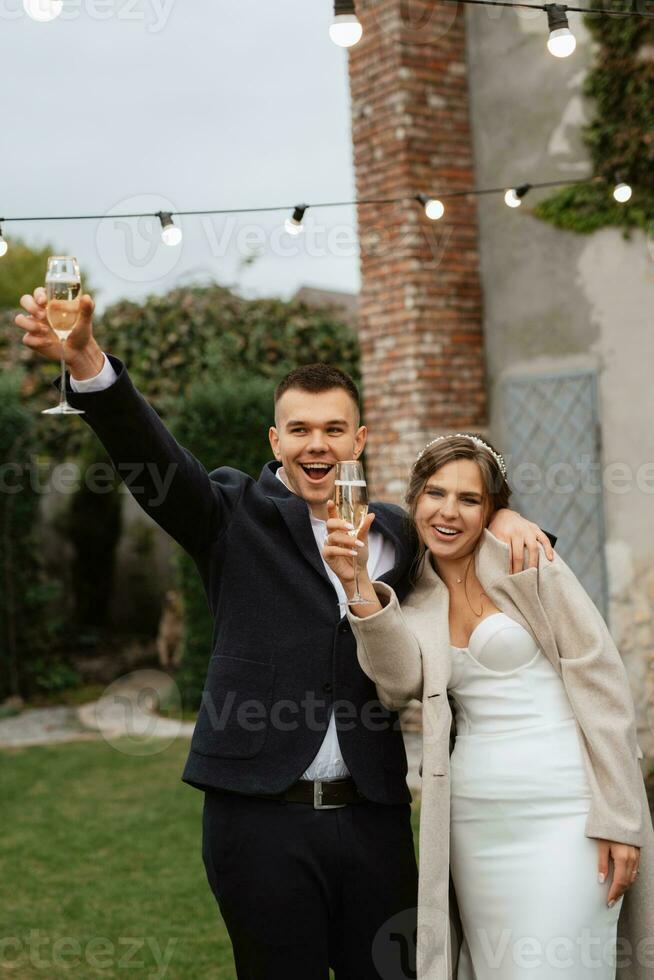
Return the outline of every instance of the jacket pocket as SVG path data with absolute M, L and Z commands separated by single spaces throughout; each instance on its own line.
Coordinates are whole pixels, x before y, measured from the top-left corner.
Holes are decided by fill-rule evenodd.
M 262 749 L 268 733 L 275 667 L 271 665 L 229 657 L 218 654 L 211 657 L 202 698 L 202 702 L 191 744 L 192 751 L 211 757 L 247 759 L 256 756 Z

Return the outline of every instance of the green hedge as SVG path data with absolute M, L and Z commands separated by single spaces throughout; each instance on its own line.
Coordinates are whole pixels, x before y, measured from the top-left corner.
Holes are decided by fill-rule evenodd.
M 136 385 L 143 391 L 158 412 L 175 415 L 178 401 L 195 381 L 213 385 L 217 379 L 239 373 L 277 380 L 299 364 L 320 361 L 336 363 L 358 379 L 359 355 L 356 336 L 333 309 L 315 310 L 300 302 L 275 299 L 244 299 L 221 285 L 179 287 L 162 296 L 149 296 L 142 302 L 120 301 L 110 306 L 96 320 L 94 332 L 102 348 L 124 360 Z M 0 363 L 23 368 L 22 393 L 26 403 L 36 412 L 58 400 L 52 383 L 59 372 L 58 366 L 35 355 L 20 342 L 22 333 L 13 323 L 14 312 L 0 312 Z M 43 416 L 38 426 L 39 451 L 57 461 L 89 452 L 89 440 L 94 438 L 82 422 L 61 427 L 59 418 Z
M 122 528 L 121 510 L 122 498 L 118 491 L 119 481 L 116 474 L 112 481 L 86 479 L 96 465 L 101 464 L 107 473 L 112 472 L 111 460 L 99 440 L 93 438 L 89 446 L 78 457 L 81 475 L 79 488 L 73 494 L 60 531 L 71 541 L 74 551 L 70 572 L 72 593 L 74 601 L 71 626 L 73 635 L 91 645 L 100 637 L 107 624 L 108 610 L 113 591 L 116 551 Z
M 358 339 L 332 309 L 313 310 L 302 303 L 270 299 L 246 300 L 218 284 L 178 288 L 162 296 L 149 296 L 142 304 L 124 300 L 111 306 L 96 320 L 95 333 L 101 347 L 124 360 L 135 383 L 165 420 L 179 417 L 181 442 L 193 449 L 209 469 L 228 462 L 256 476 L 270 453 L 265 433 L 271 420 L 272 392 L 276 381 L 299 364 L 320 361 L 335 363 L 359 379 Z M 83 487 L 71 498 L 69 511 L 59 528 L 75 545 L 71 567 L 74 613 L 65 626 L 69 649 L 85 648 L 101 630 L 110 596 L 115 548 L 120 531 L 119 494 L 93 495 Z M 33 449 L 45 465 L 73 459 L 84 470 L 89 462 L 106 458 L 94 435 L 82 421 L 70 418 L 64 426 L 58 418 L 38 415 L 43 406 L 57 399 L 51 384 L 58 372 L 57 365 L 34 356 L 20 341 L 21 332 L 13 324 L 13 312 L 0 312 L 0 357 L 4 366 L 21 371 L 20 396 L 33 425 Z M 188 681 L 189 691 L 203 679 L 209 645 L 204 596 L 185 582 L 196 574 L 181 564 L 189 641 L 186 667 L 196 679 Z M 203 670 L 191 667 L 196 646 Z M 63 684 L 61 670 L 52 683 Z M 30 618 L 29 603 L 25 608 L 25 620 Z M 101 568 L 96 554 L 103 553 Z M 22 602 L 22 591 L 15 601 Z
M 254 376 L 231 379 L 211 388 L 197 383 L 190 391 L 175 427 L 175 435 L 210 471 L 221 465 L 233 466 L 256 478 L 271 454 L 267 439 L 267 428 L 272 424 L 274 383 Z M 177 678 L 185 710 L 193 710 L 199 706 L 208 660 L 210 655 L 213 624 L 206 598 L 195 564 L 189 556 L 180 549 L 178 557 L 178 579 L 184 607 L 184 640 L 182 661 Z
M 60 583 L 44 581 L 38 522 L 40 500 L 36 482 L 29 477 L 35 463 L 36 421 L 32 410 L 24 406 L 21 394 L 22 377 L 19 371 L 0 373 L 0 459 L 2 463 L 2 482 L 0 493 L 0 697 L 11 695 L 27 696 L 39 687 L 48 686 L 61 670 L 55 655 L 56 640 L 61 628 L 60 604 L 62 593 Z

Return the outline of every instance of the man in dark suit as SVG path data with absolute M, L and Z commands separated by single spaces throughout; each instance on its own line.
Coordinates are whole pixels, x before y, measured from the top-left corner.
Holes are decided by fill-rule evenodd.
M 269 437 L 275 460 L 264 467 L 258 481 L 227 466 L 208 472 L 172 435 L 133 384 L 120 359 L 102 353 L 92 334 L 93 300 L 82 297 L 80 318 L 64 349 L 70 373 L 69 400 L 98 435 L 117 468 L 140 466 L 136 501 L 195 559 L 215 622 L 206 684 L 182 780 L 204 791 L 203 856 L 208 878 L 230 933 L 239 980 L 326 980 L 331 965 L 339 980 L 368 980 L 411 976 L 407 953 L 415 926 L 417 875 L 411 829 L 406 757 L 396 714 L 381 706 L 374 687 L 358 666 L 354 639 L 339 603 L 341 585 L 321 558 L 328 501 L 333 495 L 335 462 L 361 456 L 367 431 L 360 423 L 358 391 L 349 377 L 328 364 L 298 368 L 278 385 Z M 375 521 L 369 537 L 371 573 L 406 595 L 415 546 L 398 506 L 372 503 Z M 53 359 L 59 359 L 59 347 L 45 323 L 45 292 L 39 289 L 20 300 L 27 314 L 16 317 L 26 345 Z M 538 540 L 552 553 L 545 533 L 508 510 L 495 519 L 492 532 L 510 543 L 521 560 L 525 541 L 536 561 Z

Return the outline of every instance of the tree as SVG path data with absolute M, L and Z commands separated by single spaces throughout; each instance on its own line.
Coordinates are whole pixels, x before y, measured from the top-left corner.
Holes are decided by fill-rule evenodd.
M 46 245 L 40 249 L 33 249 L 20 240 L 12 237 L 7 252 L 0 260 L 0 310 L 9 310 L 18 309 L 20 297 L 26 293 L 32 293 L 35 286 L 44 281 L 48 255 L 58 254 L 52 246 Z

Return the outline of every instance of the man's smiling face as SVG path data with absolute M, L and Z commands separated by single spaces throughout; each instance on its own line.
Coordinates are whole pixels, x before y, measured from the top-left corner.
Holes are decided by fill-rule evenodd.
M 341 460 L 350 460 L 359 457 L 365 444 L 366 428 L 359 425 L 358 407 L 344 388 L 335 387 L 316 394 L 299 388 L 290 388 L 280 397 L 276 405 L 276 425 L 270 428 L 269 437 L 275 457 L 282 462 L 287 484 L 299 496 L 306 500 L 316 517 L 326 518 L 326 502 L 334 497 L 335 463 Z

